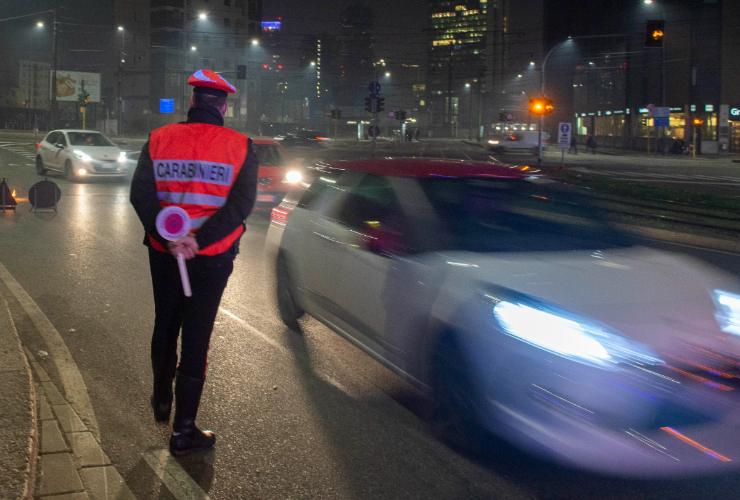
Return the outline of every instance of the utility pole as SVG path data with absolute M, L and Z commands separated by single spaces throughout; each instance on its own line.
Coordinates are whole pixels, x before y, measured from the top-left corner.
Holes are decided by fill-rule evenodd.
M 52 12 L 52 67 L 51 90 L 51 95 L 50 114 L 48 128 L 51 129 L 55 128 L 56 115 L 57 109 L 57 101 L 56 97 L 57 93 L 57 76 L 58 54 L 57 31 L 57 11 L 55 8 Z
M 450 131 L 450 137 L 454 137 L 453 111 L 452 100 L 452 82 L 453 78 L 452 61 L 453 55 L 454 41 L 449 45 L 450 49 L 449 51 L 448 66 L 447 107 L 447 114 L 449 123 Z

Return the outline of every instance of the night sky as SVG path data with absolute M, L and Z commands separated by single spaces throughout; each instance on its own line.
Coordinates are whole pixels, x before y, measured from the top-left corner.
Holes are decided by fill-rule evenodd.
M 423 63 L 426 51 L 426 40 L 423 32 L 427 24 L 427 0 L 374 0 L 367 3 L 374 9 L 375 17 L 376 57 L 383 57 L 396 62 Z M 339 32 L 339 17 L 343 7 L 353 2 L 347 0 L 343 1 L 311 0 L 266 0 L 264 4 L 264 18 L 280 16 L 284 17 L 284 35 L 298 38 L 302 34 L 335 33 Z

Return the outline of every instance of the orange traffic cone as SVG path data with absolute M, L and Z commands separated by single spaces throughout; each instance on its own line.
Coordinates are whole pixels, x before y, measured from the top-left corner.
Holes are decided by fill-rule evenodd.
M 15 210 L 17 203 L 11 191 L 8 186 L 5 177 L 0 182 L 0 210 Z

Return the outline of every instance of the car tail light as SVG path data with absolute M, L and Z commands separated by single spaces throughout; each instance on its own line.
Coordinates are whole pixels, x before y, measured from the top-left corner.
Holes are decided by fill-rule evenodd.
M 320 136 L 316 136 L 315 139 L 319 141 L 329 141 L 330 139 L 331 138 Z
M 36 149 L 37 152 L 41 147 L 41 143 L 36 143 L 35 147 Z
M 271 222 L 279 225 L 284 226 L 287 224 L 289 215 L 290 215 L 290 210 L 280 206 L 276 206 L 271 211 Z

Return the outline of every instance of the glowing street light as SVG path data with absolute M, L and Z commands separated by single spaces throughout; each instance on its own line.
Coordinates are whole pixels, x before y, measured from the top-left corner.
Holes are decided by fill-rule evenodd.
M 37 21 L 36 26 L 37 28 L 42 29 L 45 27 L 45 23 L 42 21 Z
M 316 62 L 312 60 L 313 61 L 309 61 L 311 62 L 309 63 L 311 67 L 315 67 L 316 66 Z
M 260 42 L 259 43 L 259 39 L 255 38 L 254 37 L 251 41 L 251 45 L 254 46 L 258 46 Z
M 391 76 L 391 72 L 385 72 L 385 76 L 386 78 L 390 78 Z
M 192 45 L 190 49 L 192 51 L 196 51 L 197 49 L 198 48 L 194 45 Z
M 208 16 L 206 12 L 203 11 L 198 14 L 198 19 L 202 21 L 207 20 L 208 18 Z
M 117 29 L 119 32 L 123 32 L 124 31 L 124 27 L 121 25 L 120 24 L 117 28 Z
M 471 84 L 468 82 L 465 83 L 465 88 L 468 89 L 472 88 L 471 87 Z
M 654 3 L 653 0 L 643 0 L 643 4 L 646 5 L 652 5 Z

